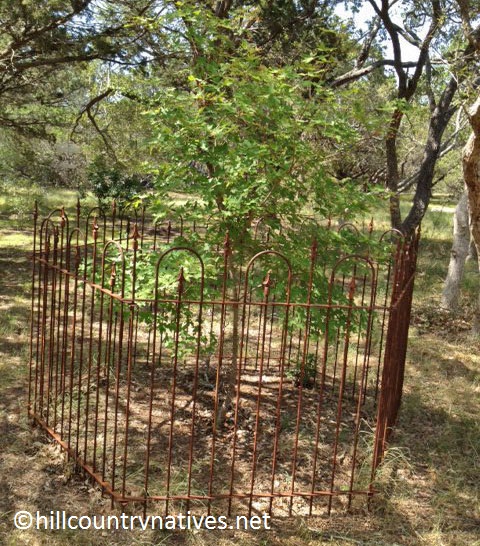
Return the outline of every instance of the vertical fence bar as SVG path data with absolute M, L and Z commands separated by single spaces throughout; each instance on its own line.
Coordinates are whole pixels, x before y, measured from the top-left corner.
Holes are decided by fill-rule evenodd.
M 308 284 L 307 300 L 305 324 L 302 355 L 299 378 L 295 433 L 294 440 L 294 446 L 292 460 L 291 483 L 289 510 L 289 515 L 292 515 L 294 493 L 297 468 L 298 447 L 299 439 L 300 426 L 302 415 L 302 399 L 305 371 L 309 339 L 309 326 L 310 322 L 313 284 L 313 279 L 317 249 L 317 243 L 314 241 L 311 248 L 309 277 Z
M 61 348 L 61 374 L 60 381 L 61 399 L 60 434 L 63 439 L 64 435 L 64 431 L 66 384 L 67 369 L 66 371 L 67 362 L 68 323 L 70 298 L 70 245 L 68 219 L 62 207 L 62 247 L 64 246 L 63 241 L 65 236 L 65 262 L 64 267 L 65 271 L 63 274 L 65 278 L 64 285 L 64 299 L 63 316 Z M 66 236 L 64 235 L 63 230 L 64 225 L 67 225 Z M 63 255 L 63 247 L 62 249 L 62 257 Z
M 55 326 L 56 330 L 55 341 L 55 378 L 54 401 L 54 419 L 53 428 L 56 430 L 58 415 L 58 410 L 59 396 L 61 396 L 60 406 L 63 407 L 63 397 L 62 390 L 63 376 L 60 377 L 59 368 L 64 363 L 63 354 L 63 350 L 61 347 L 64 337 L 63 330 L 61 335 L 62 315 L 62 308 L 65 309 L 62 301 L 63 273 L 64 230 L 66 223 L 66 218 L 63 206 L 60 215 L 60 226 L 57 245 L 59 258 L 57 258 L 58 290 L 58 301 L 56 304 L 56 315 Z
M 134 359 L 135 350 L 134 327 L 134 323 L 137 310 L 137 305 L 135 301 L 136 295 L 136 277 L 137 255 L 139 244 L 139 234 L 137 222 L 135 222 L 132 235 L 133 263 L 131 278 L 131 301 L 129 305 L 128 337 L 127 344 L 127 378 L 126 376 L 127 385 L 125 415 L 125 433 L 123 459 L 122 492 L 122 497 L 125 498 L 126 492 L 126 476 L 128 461 L 128 451 L 130 414 L 132 370 Z
M 166 476 L 166 490 L 165 515 L 169 515 L 169 501 L 171 482 L 171 473 L 173 446 L 173 436 L 176 396 L 178 361 L 179 345 L 180 327 L 180 322 L 182 299 L 185 282 L 184 270 L 182 266 L 177 280 L 178 280 L 177 298 L 175 302 L 175 333 L 173 361 L 173 369 L 172 388 L 170 411 L 170 422 L 168 440 L 168 450 Z
M 102 257 L 100 276 L 101 274 L 100 285 L 102 288 L 99 295 L 99 313 L 97 342 L 96 363 L 96 370 L 95 377 L 96 385 L 94 419 L 93 441 L 92 462 L 93 473 L 97 471 L 97 441 L 99 421 L 100 391 L 102 352 L 102 344 L 104 321 L 103 323 L 104 302 L 105 294 L 103 290 L 105 283 L 105 253 Z
M 48 221 L 43 220 L 40 237 L 42 244 L 42 233 L 45 237 L 44 244 L 44 252 L 40 262 L 43 273 L 43 283 L 42 296 L 43 304 L 41 310 L 39 305 L 39 315 L 41 314 L 41 321 L 39 316 L 39 321 L 41 332 L 40 348 L 41 350 L 40 369 L 39 402 L 39 415 L 44 419 L 44 401 L 45 379 L 45 372 L 47 352 L 47 345 L 46 341 L 47 329 L 47 318 L 48 300 L 49 292 L 48 288 L 49 276 L 49 263 L 51 248 L 51 233 L 48 227 Z M 42 270 L 39 275 L 42 276 Z
M 351 331 L 350 331 L 356 286 L 356 282 L 355 278 L 356 272 L 356 266 L 355 264 L 351 280 L 349 285 L 348 300 L 348 306 L 344 338 L 344 349 L 340 383 L 338 396 L 337 413 L 335 436 L 332 459 L 332 468 L 330 484 L 330 494 L 328 504 L 328 514 L 330 514 L 332 505 L 337 459 L 339 436 L 342 415 L 343 403 L 343 399 L 345 387 L 347 367 L 348 363 L 348 353 Z
M 114 298 L 111 296 L 115 293 L 116 267 L 115 263 L 112 263 L 111 272 L 109 280 L 109 285 L 111 293 L 112 294 L 109 299 L 108 316 L 107 349 L 105 355 L 105 366 L 104 370 L 105 382 L 105 401 L 104 420 L 103 443 L 102 468 L 101 473 L 103 481 L 105 480 L 107 459 L 106 455 L 108 442 L 107 443 L 108 431 L 109 402 L 110 388 L 110 368 L 112 353 L 115 354 L 116 314 L 114 316 Z M 113 338 L 113 352 L 112 349 L 112 329 L 114 333 Z
M 78 374 L 77 403 L 76 420 L 75 443 L 75 456 L 78 460 L 80 453 L 80 445 L 81 439 L 80 435 L 82 391 L 82 386 L 84 351 L 84 342 L 86 318 L 87 279 L 88 255 L 88 248 L 87 244 L 88 238 L 88 223 L 85 227 L 83 251 L 83 263 L 81 283 L 82 288 L 81 295 L 81 304 L 80 337 L 81 340 L 78 361 Z
M 208 501 L 207 506 L 208 516 L 211 512 L 211 499 L 213 492 L 214 469 L 216 453 L 216 445 L 219 411 L 219 393 L 220 389 L 221 373 L 223 365 L 225 333 L 226 309 L 227 287 L 227 283 L 229 259 L 231 252 L 229 234 L 227 233 L 224 241 L 223 262 L 222 285 L 221 299 L 220 320 L 218 355 L 216 374 L 214 399 L 212 431 L 211 446 L 210 464 L 208 488 Z M 241 360 L 239 365 L 241 366 Z
M 89 316 L 89 336 L 87 356 L 87 378 L 85 410 L 84 449 L 83 454 L 84 460 L 88 460 L 88 439 L 89 431 L 90 409 L 90 396 L 92 372 L 93 354 L 93 328 L 95 312 L 95 290 L 97 259 L 97 244 L 99 227 L 97 221 L 97 217 L 94 216 L 92 230 L 93 244 L 92 261 L 90 296 L 89 305 L 90 303 Z
M 248 512 L 248 517 L 251 517 L 257 460 L 257 454 L 260 418 L 260 412 L 262 392 L 262 387 L 265 359 L 265 345 L 267 332 L 268 310 L 268 306 L 270 291 L 273 282 L 271 278 L 271 270 L 269 270 L 262 284 L 263 288 L 263 299 L 260 311 L 259 332 L 261 328 L 261 340 L 260 363 L 258 373 L 258 385 L 256 393 L 256 403 L 255 422 L 252 458 Z M 263 314 L 263 323 L 262 321 Z
M 68 430 L 67 440 L 68 452 L 68 456 L 70 456 L 72 449 L 72 440 L 73 398 L 75 374 L 76 352 L 76 341 L 77 319 L 79 272 L 80 263 L 79 240 L 80 231 L 78 227 L 72 231 L 70 238 L 69 269 L 70 267 L 72 242 L 74 234 L 76 237 L 74 264 L 74 275 L 73 298 L 73 313 L 71 327 L 70 371 L 69 390 Z M 79 218 L 79 213 L 76 217 Z
M 52 284 L 50 306 L 49 334 L 48 349 L 48 368 L 46 386 L 47 387 L 46 400 L 47 405 L 46 410 L 46 424 L 50 426 L 50 410 L 53 386 L 53 371 L 55 356 L 54 350 L 55 344 L 55 320 L 57 297 L 57 274 L 58 270 L 57 266 L 58 254 L 58 244 L 59 238 L 58 227 L 54 225 L 53 234 L 53 251 Z M 55 427 L 55 416 L 54 421 L 54 429 Z M 56 398 L 54 403 L 56 405 Z
M 31 285 L 31 301 L 30 324 L 29 364 L 28 398 L 28 412 L 31 413 L 33 368 L 35 367 L 35 373 L 37 377 L 38 359 L 38 350 L 35 354 L 36 362 L 34 367 L 33 360 L 33 353 L 35 318 L 35 313 L 34 309 L 35 305 L 35 292 L 36 290 L 40 291 L 40 285 L 36 289 L 35 282 L 36 257 L 37 233 L 38 209 L 37 201 L 35 201 L 33 215 L 33 239 L 32 262 Z M 36 387 L 36 381 L 35 382 L 35 389 Z
M 194 457 L 195 435 L 195 423 L 197 407 L 199 372 L 199 366 L 202 331 L 202 324 L 204 300 L 204 263 L 198 255 L 198 257 L 201 267 L 200 294 L 198 305 L 199 308 L 197 316 L 197 331 L 194 370 L 194 377 L 192 391 L 192 412 L 190 432 L 189 447 L 187 478 L 187 498 L 186 509 L 188 514 L 190 507 L 192 484 L 192 476 Z

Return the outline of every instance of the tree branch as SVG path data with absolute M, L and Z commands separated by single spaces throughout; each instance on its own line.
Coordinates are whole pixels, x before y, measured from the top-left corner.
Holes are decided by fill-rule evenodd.
M 356 60 L 355 65 L 357 69 L 362 68 L 365 62 L 368 57 L 372 44 L 377 35 L 380 28 L 380 19 L 377 15 L 372 22 L 372 26 L 370 30 L 366 39 L 363 44 L 360 52 Z
M 354 69 L 329 82 L 330 87 L 339 87 L 355 81 L 381 67 L 388 66 L 396 66 L 396 61 L 389 59 L 381 59 L 365 67 Z M 417 66 L 417 62 L 409 61 L 401 63 L 402 68 L 414 68 Z
M 73 129 L 72 129 L 70 138 L 72 139 L 73 135 L 75 132 L 81 119 L 85 113 L 95 129 L 102 139 L 104 143 L 107 150 L 111 153 L 114 158 L 117 158 L 114 150 L 107 138 L 105 134 L 98 125 L 92 112 L 92 108 L 114 92 L 114 88 L 107 88 L 106 90 L 93 98 L 83 107 L 76 119 Z
M 428 59 L 430 44 L 438 28 L 442 13 L 439 1 L 437 0 L 432 0 L 433 10 L 433 18 L 426 36 L 421 45 L 420 49 L 420 53 L 417 64 L 413 77 L 408 81 L 408 90 L 412 94 L 416 89 L 419 80 L 423 72 L 424 67 Z
M 219 18 L 226 18 L 230 9 L 232 4 L 232 0 L 220 0 L 219 2 L 218 0 L 215 10 L 215 15 Z

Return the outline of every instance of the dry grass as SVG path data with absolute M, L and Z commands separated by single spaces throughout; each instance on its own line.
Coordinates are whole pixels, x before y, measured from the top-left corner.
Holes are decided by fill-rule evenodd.
M 369 512 L 362 503 L 356 503 L 351 513 L 337 514 L 331 518 L 276 519 L 270 531 L 131 532 L 87 531 L 17 531 L 13 526 L 13 514 L 18 510 L 42 511 L 65 510 L 72 514 L 110 513 L 110 505 L 90 483 L 72 472 L 55 446 L 47 442 L 43 434 L 31 428 L 26 417 L 29 292 L 28 231 L 5 231 L 27 226 L 28 217 L 12 211 L 11 200 L 7 209 L 3 208 L 0 202 L 0 390 L 0 544 L 7 546 L 20 545 L 169 545 L 182 544 L 196 546 L 215 544 L 222 546 L 260 546 L 353 545 L 376 546 L 389 545 L 465 546 L 480 545 L 480 360 L 479 341 L 469 336 L 470 301 L 478 287 L 477 276 L 471 267 L 464 288 L 464 314 L 453 317 L 437 311 L 441 285 L 448 259 L 449 216 L 441 212 L 432 212 L 424 228 L 411 332 L 403 405 L 397 429 L 378 479 L 379 495 L 373 500 Z M 8 227 L 5 212 L 13 218 Z

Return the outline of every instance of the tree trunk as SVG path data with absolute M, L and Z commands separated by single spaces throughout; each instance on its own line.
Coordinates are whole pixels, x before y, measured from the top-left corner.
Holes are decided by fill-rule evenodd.
M 463 171 L 468 197 L 468 203 L 470 215 L 470 227 L 472 239 L 474 240 L 477 252 L 477 256 L 480 256 L 480 159 L 480 97 L 474 104 L 469 111 L 469 119 L 472 130 L 472 132 L 463 151 Z M 477 334 L 480 333 L 480 294 L 479 296 L 472 326 L 472 331 Z
M 239 336 L 241 315 L 240 312 L 240 305 L 232 304 L 232 320 L 231 347 L 232 355 L 231 362 L 227 362 L 224 367 L 222 382 L 223 380 L 222 392 L 220 397 L 216 419 L 219 428 L 224 428 L 226 423 L 226 417 L 228 410 L 234 408 L 235 401 L 238 367 L 240 365 L 238 361 L 239 355 Z M 229 300 L 232 302 L 239 302 L 240 296 L 239 288 L 235 281 L 236 277 L 235 267 L 232 265 L 229 271 L 229 277 L 231 278 L 232 286 L 229 291 Z
M 470 238 L 469 253 L 468 253 L 466 261 L 471 261 L 469 260 L 478 261 L 478 256 L 477 251 L 475 245 L 475 243 L 471 237 Z
M 444 132 L 450 120 L 457 108 L 453 101 L 458 87 L 458 83 L 456 77 L 451 79 L 445 88 L 440 99 L 431 116 L 428 134 L 421 165 L 420 166 L 416 188 L 411 209 L 402 224 L 402 231 L 405 233 L 412 233 L 420 224 L 426 212 L 430 201 L 435 167 L 441 147 L 442 140 Z
M 460 287 L 463 276 L 465 262 L 469 253 L 470 243 L 469 219 L 467 194 L 465 190 L 461 196 L 455 209 L 453 233 L 453 242 L 450 254 L 450 259 L 447 276 L 444 283 L 441 302 L 441 306 L 450 311 L 456 311 L 458 306 Z

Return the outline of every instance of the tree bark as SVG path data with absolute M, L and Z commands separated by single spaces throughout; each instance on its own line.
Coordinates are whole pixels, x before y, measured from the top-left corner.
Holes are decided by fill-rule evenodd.
M 477 256 L 480 256 L 480 99 L 479 97 L 469 111 L 469 119 L 472 130 L 471 134 L 464 149 L 462 158 L 464 179 L 467 190 L 469 211 L 470 215 L 470 230 L 477 252 Z M 480 294 L 479 296 L 472 326 L 472 331 L 476 334 L 480 333 Z
M 462 281 L 466 259 L 469 253 L 470 245 L 470 235 L 467 192 L 463 191 L 455 210 L 453 233 L 453 242 L 450 254 L 450 259 L 447 276 L 444 283 L 441 302 L 441 307 L 451 311 L 456 311 L 458 308 L 461 280 Z
M 458 82 L 456 77 L 452 77 L 443 92 L 441 97 L 432 114 L 430 121 L 428 134 L 421 165 L 419 170 L 418 179 L 411 209 L 402 224 L 402 231 L 405 233 L 412 233 L 421 222 L 430 202 L 435 166 L 441 149 L 441 145 L 444 132 L 449 122 L 458 107 L 453 102 L 458 86 Z

